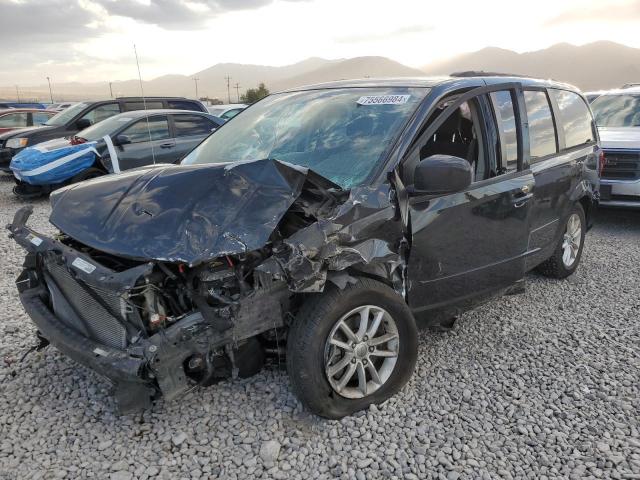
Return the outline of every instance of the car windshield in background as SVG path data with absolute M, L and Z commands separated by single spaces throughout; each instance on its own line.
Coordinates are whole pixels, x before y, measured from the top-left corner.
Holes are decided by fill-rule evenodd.
M 96 141 L 101 139 L 106 135 L 110 135 L 116 131 L 120 127 L 132 120 L 132 118 L 126 114 L 119 114 L 121 115 L 116 115 L 99 122 L 77 133 L 76 136 L 84 139 L 88 141 Z
M 640 126 L 640 94 L 635 95 L 603 95 L 592 102 L 591 107 L 594 113 L 597 127 L 636 127 Z
M 408 120 L 429 89 L 425 88 L 394 88 L 358 88 L 330 89 L 274 94 L 247 109 L 243 114 L 213 134 L 183 160 L 182 164 L 222 163 L 270 158 L 309 168 L 347 189 L 365 182 L 401 128 Z
M 53 126 L 61 126 L 66 124 L 85 108 L 86 108 L 87 104 L 83 103 L 80 103 L 73 105 L 59 113 L 50 118 L 44 125 Z

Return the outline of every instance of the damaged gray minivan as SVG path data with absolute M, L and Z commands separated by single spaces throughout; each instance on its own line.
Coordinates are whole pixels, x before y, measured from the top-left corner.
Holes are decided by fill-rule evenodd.
M 556 279 L 568 276 L 577 268 L 596 204 L 601 156 L 591 112 L 583 97 L 570 86 L 542 80 L 469 74 L 450 78 L 341 81 L 274 94 L 248 108 L 205 140 L 178 165 L 146 167 L 66 187 L 51 194 L 51 222 L 60 232 L 49 238 L 26 227 L 31 208 L 19 209 L 9 229 L 13 238 L 28 251 L 17 285 L 23 305 L 37 327 L 42 344 L 50 343 L 72 358 L 111 379 L 122 412 L 146 407 L 158 396 L 173 400 L 195 385 L 209 385 L 221 379 L 254 375 L 270 355 L 284 355 L 294 393 L 313 413 L 335 419 L 388 399 L 410 379 L 417 357 L 417 326 L 446 325 L 460 312 L 508 290 L 534 268 Z

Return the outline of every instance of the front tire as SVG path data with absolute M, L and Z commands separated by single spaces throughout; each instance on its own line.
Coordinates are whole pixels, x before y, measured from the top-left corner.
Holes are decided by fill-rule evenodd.
M 540 265 L 537 270 L 544 275 L 552 278 L 563 279 L 574 273 L 579 264 L 583 250 L 586 231 L 586 220 L 583 208 L 579 203 L 576 203 L 566 219 L 563 233 L 552 256 Z
M 382 403 L 401 389 L 409 379 L 414 369 L 417 356 L 417 331 L 413 315 L 404 301 L 394 290 L 382 283 L 368 278 L 363 278 L 341 290 L 328 282 L 324 293 L 311 296 L 305 301 L 290 329 L 287 342 L 287 367 L 293 391 L 306 407 L 317 415 L 333 419 L 340 418 L 366 408 L 373 403 Z

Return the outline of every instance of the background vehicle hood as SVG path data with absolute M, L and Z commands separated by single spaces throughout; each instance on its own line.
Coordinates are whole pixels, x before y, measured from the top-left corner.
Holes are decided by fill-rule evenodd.
M 5 140 L 16 137 L 27 137 L 34 132 L 39 132 L 57 127 L 50 126 L 40 125 L 42 126 L 28 127 L 20 128 L 9 131 L 0 135 L 0 140 Z
M 598 127 L 602 148 L 606 149 L 610 148 L 631 149 L 640 149 L 640 127 L 632 127 L 612 128 Z
M 93 248 L 125 258 L 187 263 L 193 265 L 224 255 L 254 250 L 263 247 L 285 213 L 300 194 L 306 181 L 326 189 L 337 188 L 333 183 L 305 168 L 274 160 L 260 160 L 229 164 L 174 166 L 142 168 L 115 175 L 109 175 L 58 190 L 51 195 L 52 211 L 50 221 L 63 232 L 78 241 Z

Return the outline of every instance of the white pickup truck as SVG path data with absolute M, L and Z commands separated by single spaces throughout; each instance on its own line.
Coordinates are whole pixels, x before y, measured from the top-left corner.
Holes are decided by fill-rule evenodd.
M 640 208 L 640 86 L 605 92 L 593 101 L 591 105 L 599 131 L 602 147 L 605 153 L 606 162 L 602 175 L 600 190 L 601 199 L 600 204 L 604 206 Z

